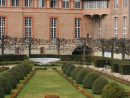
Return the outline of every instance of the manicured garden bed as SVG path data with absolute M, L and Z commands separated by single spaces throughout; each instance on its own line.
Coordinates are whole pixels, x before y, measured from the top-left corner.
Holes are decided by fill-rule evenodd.
M 57 95 L 61 97 L 59 98 L 87 98 L 79 92 L 75 87 L 62 77 L 59 74 L 53 70 L 38 70 L 31 80 L 30 81 L 22 91 L 17 98 L 44 98 L 46 94 L 47 95 Z

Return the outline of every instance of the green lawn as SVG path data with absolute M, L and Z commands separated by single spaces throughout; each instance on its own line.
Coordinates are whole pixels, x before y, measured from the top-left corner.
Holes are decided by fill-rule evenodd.
M 42 71 L 44 70 L 40 70 L 36 72 L 36 73 L 30 81 L 25 87 L 22 91 L 17 98 L 44 98 L 44 96 L 50 94 L 50 95 L 52 94 L 61 96 L 59 97 L 61 98 L 87 98 L 83 95 L 74 87 L 66 80 L 53 70 L 48 70 Z

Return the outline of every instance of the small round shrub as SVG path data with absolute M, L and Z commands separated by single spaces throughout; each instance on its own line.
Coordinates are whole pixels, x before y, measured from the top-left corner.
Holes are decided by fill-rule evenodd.
M 0 83 L 2 84 L 2 88 L 3 88 L 5 94 L 10 94 L 11 92 L 11 88 L 12 90 L 11 86 L 12 87 L 10 83 L 7 78 L 9 77 L 0 76 Z
M 72 71 L 71 75 L 72 79 L 76 80 L 77 74 L 83 67 L 79 66 L 77 67 Z
M 103 90 L 104 87 L 109 83 L 107 79 L 103 77 L 98 77 L 100 78 L 97 78 L 94 82 L 92 86 L 92 93 L 95 94 L 101 94 Z
M 72 72 L 75 68 L 75 65 L 71 64 L 70 64 L 67 69 L 66 71 L 66 75 L 70 77 Z
M 99 77 L 100 77 L 100 75 L 96 73 L 92 72 L 88 73 L 85 77 L 83 81 L 83 87 L 85 88 L 92 89 L 92 86 L 95 80 Z
M 66 74 L 67 70 L 69 66 L 70 65 L 66 63 L 65 66 L 64 64 L 62 69 L 64 74 Z
M 118 84 L 114 83 L 110 83 L 108 84 L 104 87 L 103 92 L 101 96 L 101 98 L 126 98 L 126 94 L 123 88 L 121 88 Z
M 90 72 L 90 71 L 84 68 L 82 69 L 77 73 L 76 82 L 80 84 L 82 84 L 85 76 Z
M 16 73 L 18 72 L 14 69 L 10 69 L 9 72 L 9 73 L 13 75 L 17 81 L 17 83 L 19 83 L 20 77 L 19 78 L 19 73 Z
M 4 92 L 3 87 L 1 81 L 0 84 L 0 98 L 6 98 L 4 96 Z
M 16 88 L 17 84 L 17 80 L 16 79 L 10 72 L 7 71 L 3 73 L 2 74 L 3 77 L 9 77 L 7 78 L 11 85 L 13 89 Z

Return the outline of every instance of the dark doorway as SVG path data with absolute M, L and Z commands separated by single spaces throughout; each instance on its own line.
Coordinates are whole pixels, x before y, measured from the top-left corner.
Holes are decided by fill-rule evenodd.
M 72 55 L 83 55 L 83 51 L 85 50 L 85 53 L 87 55 L 91 55 L 93 51 L 92 48 L 88 47 L 89 46 L 78 46 L 77 49 L 76 47 L 72 53 Z M 84 48 L 85 47 L 85 49 Z

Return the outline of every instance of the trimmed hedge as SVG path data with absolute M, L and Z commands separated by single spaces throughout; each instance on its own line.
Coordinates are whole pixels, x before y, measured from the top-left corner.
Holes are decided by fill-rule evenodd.
M 27 57 L 26 55 L 0 55 L 0 62 L 7 61 L 22 61 L 28 58 Z
M 76 67 L 72 64 L 68 64 L 68 67 L 66 71 L 66 75 L 70 77 L 72 72 L 75 68 Z
M 3 89 L 1 81 L 0 84 L 0 98 L 5 98 L 4 95 L 4 90 Z
M 8 81 L 9 81 L 13 89 L 17 87 L 17 81 L 15 77 L 8 71 L 3 73 L 2 74 L 3 77 L 8 77 Z
M 119 71 L 120 73 L 124 75 L 130 75 L 130 61 L 128 60 L 123 60 L 120 62 Z
M 32 69 L 32 63 L 28 61 L 25 61 L 19 65 L 16 65 L 16 66 L 12 68 L 7 71 L 3 72 L 0 76 L 0 83 L 2 84 L 2 88 L 3 88 L 5 94 L 10 94 L 11 90 L 15 88 L 16 88 L 18 82 L 22 79 L 24 79 L 24 78 Z
M 88 73 L 85 77 L 83 81 L 83 87 L 85 88 L 92 89 L 92 86 L 95 80 L 99 77 L 100 77 L 100 75 L 96 73 L 92 72 Z
M 112 61 L 112 65 L 111 68 L 113 72 L 119 73 L 120 60 L 116 59 Z
M 95 94 L 101 94 L 103 90 L 104 87 L 109 83 L 107 79 L 103 77 L 98 77 L 100 78 L 97 78 L 94 82 L 92 86 L 92 93 Z
M 83 67 L 81 66 L 76 67 L 73 71 L 72 70 L 71 77 L 72 79 L 76 80 L 77 74 L 82 68 L 83 70 Z
M 11 83 L 9 82 L 8 77 L 0 76 L 0 81 L 2 85 L 2 87 L 4 91 L 5 94 L 10 94 L 12 87 Z
M 102 68 L 106 65 L 107 65 L 111 66 L 112 64 L 112 60 L 108 59 L 103 58 L 105 59 L 96 60 L 95 65 L 96 67 L 101 68 Z
M 90 72 L 90 71 L 84 68 L 82 69 L 77 73 L 76 82 L 80 84 L 82 84 L 85 76 Z
M 103 92 L 101 96 L 101 98 L 126 98 L 127 95 L 126 94 L 123 88 L 121 88 L 118 84 L 114 83 L 110 83 L 108 84 L 104 87 Z

